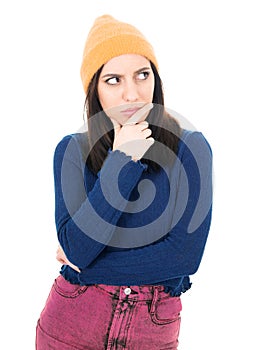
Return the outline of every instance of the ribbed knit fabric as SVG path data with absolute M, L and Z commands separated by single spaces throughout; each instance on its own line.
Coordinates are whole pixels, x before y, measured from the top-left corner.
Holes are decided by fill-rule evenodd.
M 202 258 L 211 222 L 212 198 L 212 154 L 209 146 L 202 133 L 184 131 L 175 163 L 170 169 L 164 169 L 158 172 L 150 171 L 142 163 L 132 161 L 130 157 L 119 151 L 109 152 L 102 168 L 96 177 L 85 165 L 87 133 L 69 135 L 63 138 L 56 147 L 54 158 L 55 198 L 55 216 L 59 242 L 69 260 L 80 268 L 80 274 L 64 264 L 61 273 L 69 282 L 84 285 L 96 284 L 119 285 L 163 285 L 171 295 L 179 295 L 191 287 L 189 276 L 197 271 Z

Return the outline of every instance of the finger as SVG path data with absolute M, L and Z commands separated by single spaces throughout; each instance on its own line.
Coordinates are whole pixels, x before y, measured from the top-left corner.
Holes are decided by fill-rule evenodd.
M 155 141 L 153 137 L 150 137 L 146 139 L 147 143 L 148 141 L 149 147 L 154 144 Z
M 56 254 L 58 254 L 62 252 L 62 250 L 61 246 L 58 246 L 57 251 L 56 249 Z
M 124 124 L 122 128 L 125 129 L 133 128 L 132 129 L 132 130 L 143 131 L 149 127 L 149 123 L 147 121 L 143 121 L 137 124 Z
M 68 264 L 71 268 L 80 273 L 81 272 L 79 268 L 75 265 L 69 262 L 68 263 Z
M 56 252 L 56 258 L 59 262 L 63 264 L 67 264 L 67 259 L 65 254 L 62 248 L 60 247 L 62 246 L 58 246 L 58 248 Z
M 57 260 L 61 263 L 66 263 L 66 261 L 65 256 L 61 254 L 57 254 L 56 256 L 56 260 Z
M 138 124 L 135 125 L 138 126 L 139 130 L 144 131 L 146 129 L 148 129 L 149 125 L 150 124 L 146 121 L 142 121 L 144 122 L 141 122 Z
M 151 137 L 152 131 L 151 130 L 147 128 L 147 129 L 142 130 L 142 135 L 146 140 L 150 135 Z
M 62 264 L 67 264 L 67 263 L 64 259 L 57 257 L 56 256 L 57 261 Z
M 153 107 L 153 103 L 147 103 L 135 113 L 132 116 L 124 125 L 133 125 L 139 123 Z

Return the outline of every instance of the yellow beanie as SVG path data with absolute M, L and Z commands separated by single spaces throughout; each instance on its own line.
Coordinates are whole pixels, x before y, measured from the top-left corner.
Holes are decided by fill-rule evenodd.
M 152 46 L 150 44 L 142 34 L 133 26 L 127 23 L 121 22 L 108 15 L 103 15 L 95 20 L 94 24 L 89 33 L 85 45 L 83 55 L 83 59 L 81 67 L 81 77 L 85 93 L 86 93 L 90 82 L 93 76 L 101 66 L 114 57 L 126 54 L 138 54 L 144 56 L 153 63 L 158 70 L 158 66 Z

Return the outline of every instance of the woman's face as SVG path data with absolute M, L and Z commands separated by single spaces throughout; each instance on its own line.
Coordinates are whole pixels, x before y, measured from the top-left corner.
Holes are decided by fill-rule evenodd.
M 122 125 L 137 111 L 146 104 L 152 102 L 154 90 L 154 75 L 149 60 L 140 55 L 134 54 L 126 54 L 113 58 L 105 64 L 100 75 L 98 85 L 98 96 L 103 109 L 109 117 L 115 120 Z

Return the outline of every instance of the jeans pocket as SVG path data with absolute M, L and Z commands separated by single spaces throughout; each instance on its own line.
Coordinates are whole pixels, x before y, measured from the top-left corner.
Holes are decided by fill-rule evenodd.
M 66 298 L 75 298 L 79 296 L 85 292 L 88 288 L 88 286 L 82 286 L 77 284 L 73 284 L 67 281 L 64 277 L 60 275 L 60 276 L 55 279 L 53 286 L 54 290 L 60 295 Z
M 168 295 L 160 298 L 158 293 L 157 292 L 157 296 L 155 292 L 154 297 L 151 306 L 150 311 L 150 315 L 153 322 L 158 325 L 164 325 L 175 322 L 175 321 L 180 320 L 180 313 L 182 309 L 182 306 L 180 297 L 173 297 Z

